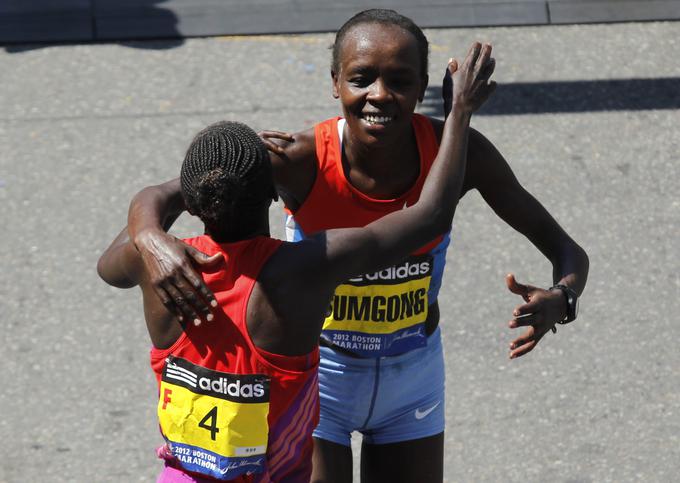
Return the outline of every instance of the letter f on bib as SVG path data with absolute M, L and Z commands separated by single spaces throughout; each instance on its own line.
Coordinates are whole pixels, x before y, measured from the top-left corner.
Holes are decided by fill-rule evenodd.
M 165 410 L 168 403 L 172 401 L 170 397 L 172 393 L 172 389 L 166 388 L 164 389 L 163 402 L 162 409 Z

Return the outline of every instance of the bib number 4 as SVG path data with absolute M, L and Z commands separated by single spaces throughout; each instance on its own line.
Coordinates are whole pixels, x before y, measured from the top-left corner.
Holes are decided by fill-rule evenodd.
M 198 425 L 199 427 L 210 431 L 212 440 L 215 441 L 217 433 L 221 430 L 217 426 L 217 406 L 214 406 L 203 418 Z

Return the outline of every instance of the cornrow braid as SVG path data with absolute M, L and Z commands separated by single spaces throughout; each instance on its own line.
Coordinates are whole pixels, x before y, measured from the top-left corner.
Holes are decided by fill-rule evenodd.
M 188 149 L 181 170 L 181 190 L 188 208 L 210 226 L 227 226 L 234 219 L 235 209 L 245 211 L 266 201 L 277 198 L 271 174 L 271 167 L 266 147 L 257 134 L 246 125 L 236 122 L 222 121 L 209 126 L 197 134 Z
M 356 25 L 373 23 L 397 26 L 411 33 L 417 41 L 420 58 L 420 73 L 422 78 L 428 75 L 429 49 L 429 42 L 421 29 L 410 18 L 406 17 L 391 9 L 368 9 L 358 13 L 345 22 L 337 32 L 334 43 L 332 47 L 332 56 L 331 67 L 334 72 L 338 73 L 340 66 L 340 58 L 343 40 L 349 31 Z

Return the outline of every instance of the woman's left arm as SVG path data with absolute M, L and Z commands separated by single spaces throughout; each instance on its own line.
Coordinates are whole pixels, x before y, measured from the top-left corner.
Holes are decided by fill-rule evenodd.
M 470 129 L 468 153 L 468 175 L 471 186 L 477 190 L 497 215 L 517 231 L 525 235 L 550 261 L 553 267 L 553 286 L 562 285 L 568 289 L 545 289 L 517 282 L 511 273 L 505 279 L 510 291 L 522 297 L 525 302 L 514 309 L 509 324 L 511 328 L 526 326 L 525 332 L 510 344 L 510 357 L 515 358 L 530 352 L 545 334 L 570 315 L 568 291 L 573 291 L 573 295 L 580 296 L 585 287 L 589 265 L 587 254 L 562 228 L 541 204 L 520 184 L 506 161 L 490 141 L 477 131 Z

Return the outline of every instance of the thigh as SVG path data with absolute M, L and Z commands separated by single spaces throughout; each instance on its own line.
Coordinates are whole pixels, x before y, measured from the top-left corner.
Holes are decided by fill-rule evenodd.
M 390 445 L 396 443 L 425 439 L 442 433 L 445 428 L 445 373 L 443 356 L 440 343 L 435 339 L 427 348 L 414 351 L 402 360 L 393 360 L 382 367 L 373 410 L 366 426 L 360 429 L 367 444 L 376 445 Z
M 384 482 L 397 483 L 441 483 L 443 479 L 443 456 L 444 432 L 433 436 L 396 443 L 378 445 L 365 442 L 362 444 L 361 465 L 361 483 L 380 483 Z
M 351 447 L 318 438 L 314 438 L 313 469 L 311 483 L 352 483 L 352 468 L 353 464 Z
M 335 353 L 330 349 L 322 347 L 319 368 L 319 382 L 320 414 L 318 426 L 314 430 L 314 437 L 320 440 L 331 442 L 349 447 L 351 442 L 351 433 L 362 425 L 366 419 L 371 407 L 371 398 L 374 392 L 376 376 L 375 370 L 370 361 L 352 358 Z

